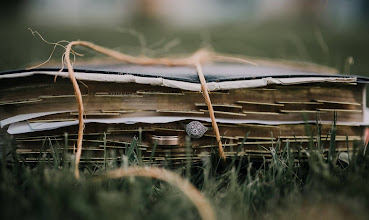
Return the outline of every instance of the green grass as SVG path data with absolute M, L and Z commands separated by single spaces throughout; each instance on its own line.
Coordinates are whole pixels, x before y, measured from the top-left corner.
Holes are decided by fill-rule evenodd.
M 319 130 L 317 131 L 318 145 L 312 142 L 308 150 L 300 149 L 299 143 L 292 141 L 285 144 L 282 151 L 278 151 L 282 146 L 278 141 L 271 150 L 272 160 L 251 161 L 246 157 L 241 158 L 236 155 L 225 163 L 220 160 L 216 153 L 199 164 L 187 162 L 182 167 L 172 168 L 177 173 L 188 179 L 203 192 L 215 209 L 218 219 L 314 219 L 367 219 L 369 215 L 367 208 L 369 204 L 369 189 L 367 185 L 369 181 L 369 155 L 363 155 L 361 143 L 357 144 L 348 164 L 338 159 L 335 149 L 335 124 L 332 124 L 330 141 L 320 140 Z M 46 137 L 44 147 L 51 146 L 53 161 L 45 160 L 40 152 L 40 160 L 36 166 L 27 166 L 18 160 L 14 150 L 8 157 L 14 158 L 12 164 L 5 162 L 4 156 L 1 162 L 0 181 L 0 213 L 1 219 L 143 219 L 199 219 L 199 215 L 193 205 L 177 188 L 157 180 L 146 178 L 125 178 L 100 182 L 93 181 L 93 177 L 102 174 L 106 170 L 110 170 L 123 166 L 144 166 L 137 146 L 141 139 L 134 140 L 125 153 L 124 161 L 105 162 L 101 165 L 93 164 L 81 167 L 83 178 L 78 182 L 73 175 L 73 163 L 68 162 L 74 157 L 60 150 L 60 144 Z M 293 154 L 291 150 L 297 148 L 301 150 L 300 155 Z M 321 149 L 325 146 L 329 148 L 328 154 L 323 154 Z M 308 155 L 307 160 L 298 160 L 303 155 Z

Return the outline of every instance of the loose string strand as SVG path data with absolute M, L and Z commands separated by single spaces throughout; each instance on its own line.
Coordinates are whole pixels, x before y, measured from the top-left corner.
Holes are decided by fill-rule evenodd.
M 162 168 L 154 167 L 128 167 L 126 168 L 122 168 L 109 171 L 104 175 L 100 176 L 95 179 L 97 181 L 102 181 L 108 179 L 120 178 L 125 177 L 146 177 L 153 178 L 164 181 L 174 186 L 179 188 L 189 199 L 193 203 L 200 215 L 203 220 L 216 220 L 215 212 L 210 203 L 198 189 L 191 184 L 188 180 L 184 179 L 175 173 Z

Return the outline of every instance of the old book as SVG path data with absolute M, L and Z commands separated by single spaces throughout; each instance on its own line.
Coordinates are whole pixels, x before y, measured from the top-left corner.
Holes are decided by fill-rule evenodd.
M 286 143 L 298 143 L 294 150 L 298 151 L 312 143 L 317 146 L 322 141 L 329 141 L 332 122 L 336 114 L 337 134 L 337 150 L 345 151 L 353 147 L 353 143 L 360 140 L 367 121 L 365 78 L 358 77 L 307 72 L 300 70 L 279 67 L 255 66 L 228 64 L 204 66 L 204 74 L 207 81 L 215 114 L 221 133 L 224 150 L 228 157 L 236 153 L 254 158 L 271 157 L 270 148 L 278 145 L 281 150 Z M 120 158 L 134 138 L 140 137 L 138 149 L 144 161 L 153 161 L 159 163 L 168 158 L 179 163 L 189 157 L 195 161 L 209 155 L 215 148 L 216 143 L 211 126 L 208 110 L 201 92 L 199 80 L 194 68 L 186 67 L 116 65 L 76 67 L 75 71 L 83 96 L 86 126 L 83 147 L 83 161 L 97 162 L 106 160 L 106 150 L 114 152 L 115 158 Z M 17 151 L 26 161 L 34 162 L 40 154 L 40 148 L 46 140 L 50 142 L 60 142 L 63 150 L 72 151 L 77 137 L 78 113 L 73 88 L 66 71 L 59 72 L 58 68 L 10 71 L 0 73 L 0 113 L 1 127 L 15 137 L 18 147 Z M 208 129 L 199 139 L 191 139 L 191 149 L 190 154 L 185 148 L 186 125 L 196 120 Z M 52 158 L 52 150 L 49 146 L 43 153 Z M 306 123 L 310 125 L 313 138 L 306 131 Z M 246 143 L 241 141 L 249 133 Z M 65 133 L 69 134 L 66 140 Z M 54 81 L 56 74 L 58 78 Z

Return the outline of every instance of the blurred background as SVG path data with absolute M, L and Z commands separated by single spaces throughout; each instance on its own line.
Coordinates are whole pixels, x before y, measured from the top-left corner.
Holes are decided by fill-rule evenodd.
M 219 52 L 267 58 L 312 62 L 336 68 L 341 73 L 357 75 L 369 75 L 369 1 L 365 0 L 175 0 L 70 0 L 10 0 L 0 2 L 0 71 L 24 68 L 46 61 L 54 46 L 47 44 L 31 34 L 28 28 L 40 32 L 45 39 L 52 42 L 63 40 L 84 40 L 134 55 L 144 54 L 148 56 L 166 56 L 191 53 L 202 47 L 207 47 Z M 78 50 L 90 57 L 103 57 L 82 48 Z M 53 57 L 59 63 L 63 51 L 60 47 Z

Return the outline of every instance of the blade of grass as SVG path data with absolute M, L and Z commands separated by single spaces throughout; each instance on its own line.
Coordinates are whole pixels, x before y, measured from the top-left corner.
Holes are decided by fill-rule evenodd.
M 185 147 L 186 153 L 186 177 L 189 181 L 191 178 L 191 165 L 192 161 L 191 156 L 192 158 L 191 148 L 192 150 L 191 145 L 191 141 L 190 137 L 186 135 L 185 139 L 186 145 L 186 149 Z
M 241 150 L 244 146 L 244 144 L 246 141 L 250 133 L 250 132 L 251 131 L 247 132 L 238 148 L 237 149 L 236 153 L 235 154 L 232 158 L 232 163 L 231 161 L 230 167 L 234 166 L 234 164 L 236 160 L 239 156 L 238 155 Z
M 134 149 L 136 148 L 137 144 L 137 139 L 134 137 L 132 140 L 132 141 L 128 149 L 128 151 L 126 155 L 127 157 L 130 161 L 134 161 L 135 158 L 134 153 Z M 133 155 L 133 157 L 131 160 L 131 156 Z
M 53 158 L 54 169 L 55 167 L 56 169 L 59 165 L 59 155 L 52 142 L 49 136 L 48 138 L 50 149 L 51 154 Z
M 107 164 L 106 161 L 107 157 L 106 142 L 107 144 L 106 132 L 104 132 L 103 140 L 104 152 L 104 170 L 108 169 L 107 168 Z
M 330 145 L 328 155 L 328 162 L 331 163 L 333 162 L 333 159 L 335 155 L 336 135 L 337 128 L 336 124 L 337 118 L 337 112 L 334 112 L 334 116 L 333 123 L 331 130 L 330 141 Z
M 155 140 L 152 151 L 150 155 L 150 161 L 149 159 L 150 163 L 151 165 L 154 155 L 155 157 L 155 153 L 157 146 L 157 140 Z

